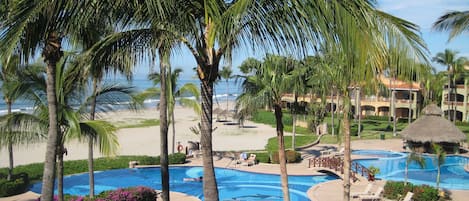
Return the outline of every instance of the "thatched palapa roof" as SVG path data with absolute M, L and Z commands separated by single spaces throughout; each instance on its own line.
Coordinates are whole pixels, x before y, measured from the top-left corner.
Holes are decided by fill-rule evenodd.
M 437 105 L 431 104 L 426 107 L 422 110 L 423 115 L 400 132 L 404 140 L 419 142 L 446 142 L 457 143 L 466 140 L 465 134 L 456 127 L 453 123 L 446 119 L 442 117 L 442 111 Z

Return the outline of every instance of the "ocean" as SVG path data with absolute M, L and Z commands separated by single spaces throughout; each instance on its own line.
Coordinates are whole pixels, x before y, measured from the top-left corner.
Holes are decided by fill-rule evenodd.
M 217 103 L 222 104 L 227 100 L 235 100 L 239 95 L 242 91 L 240 81 L 236 82 L 235 79 L 231 79 L 227 82 L 223 79 L 214 84 L 214 95 L 213 99 L 214 103 L 214 108 Z M 144 90 L 153 86 L 152 82 L 145 78 L 136 77 L 130 82 L 122 78 L 109 78 L 103 81 L 107 84 L 113 84 L 117 83 L 121 84 L 125 86 L 130 86 L 134 87 L 136 91 L 140 92 Z M 12 107 L 12 112 L 30 112 L 34 109 L 32 101 L 22 99 L 18 99 Z M 197 79 L 180 79 L 178 85 L 178 87 L 183 85 L 187 83 L 193 83 L 200 87 L 200 81 Z M 0 91 L 0 97 L 2 98 L 0 104 L 0 115 L 5 115 L 7 111 L 6 105 L 3 98 L 3 93 L 2 95 Z M 155 107 L 159 101 L 158 99 L 150 99 L 145 101 L 145 107 Z M 193 97 L 186 97 L 189 98 L 195 98 Z

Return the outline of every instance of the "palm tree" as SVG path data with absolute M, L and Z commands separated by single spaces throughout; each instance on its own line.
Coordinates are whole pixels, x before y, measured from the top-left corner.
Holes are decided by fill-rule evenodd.
M 29 89 L 31 83 L 21 79 L 21 71 L 26 71 L 25 66 L 20 66 L 19 55 L 13 55 L 12 57 L 3 60 L 1 64 L 0 81 L 2 82 L 1 91 L 2 92 L 4 101 L 7 107 L 7 115 L 18 116 L 12 114 L 12 107 L 16 100 L 20 99 L 23 95 L 27 93 Z M 24 138 L 14 135 L 27 134 L 34 134 L 34 132 L 22 131 L 15 131 L 14 127 L 22 127 L 16 124 L 11 125 L 8 123 L 5 125 L 12 126 L 10 128 L 1 129 L 4 131 L 2 137 L 6 141 L 9 159 L 9 166 L 8 171 L 7 180 L 11 180 L 13 175 L 14 160 L 13 155 L 13 144 L 34 142 L 38 140 L 33 140 L 32 136 L 24 136 Z M 6 119 L 14 118 L 16 117 L 6 117 Z
M 435 143 L 433 143 L 432 146 L 435 156 L 434 161 L 433 161 L 437 167 L 437 171 L 436 186 L 437 190 L 439 187 L 441 170 L 441 166 L 445 163 L 446 156 L 446 153 L 443 148 L 439 145 Z
M 84 141 L 92 140 L 94 145 L 99 146 L 100 152 L 106 155 L 114 155 L 118 149 L 118 142 L 115 133 L 117 129 L 111 124 L 104 121 L 91 120 L 82 118 L 84 114 L 89 113 L 89 106 L 91 101 L 96 101 L 97 105 L 104 104 L 115 104 L 120 101 L 126 101 L 130 100 L 129 94 L 133 93 L 129 87 L 111 86 L 106 86 L 97 92 L 98 96 L 94 99 L 93 95 L 86 97 L 86 75 L 83 68 L 77 68 L 75 63 L 69 63 L 67 59 L 63 59 L 57 66 L 57 92 L 58 98 L 57 102 L 60 106 L 58 123 L 60 127 L 57 160 L 58 164 L 57 169 L 58 193 L 59 200 L 63 200 L 63 156 L 66 152 L 64 145 L 65 141 L 75 138 Z M 30 97 L 35 98 L 36 115 L 40 119 L 48 119 L 47 106 L 44 99 L 43 94 L 45 94 L 46 85 L 45 80 L 42 76 L 44 72 L 35 73 L 27 75 L 30 81 L 34 81 L 33 93 Z M 105 106 L 103 107 L 98 107 L 99 111 L 108 111 L 109 107 Z
M 108 2 L 85 1 L 43 0 L 36 1 L 18 0 L 10 2 L 12 3 L 9 17 L 2 23 L 2 34 L 0 34 L 0 52 L 2 58 L 16 50 L 21 52 L 24 57 L 23 61 L 26 61 L 37 52 L 38 48 L 42 48 L 41 54 L 47 66 L 47 91 L 49 127 L 44 165 L 43 182 L 41 193 L 44 200 L 52 200 L 53 195 L 55 167 L 57 151 L 56 146 L 60 140 L 59 135 L 58 119 L 55 72 L 57 62 L 62 58 L 63 54 L 61 49 L 63 38 L 78 30 L 88 18 L 93 17 L 96 11 Z
M 420 48 L 421 38 L 413 38 L 409 40 L 394 40 L 397 36 L 381 37 L 382 33 L 397 32 L 409 34 L 417 36 L 413 31 L 407 32 L 409 28 L 404 26 L 398 27 L 393 26 L 395 22 L 401 22 L 399 18 L 389 17 L 384 20 L 386 15 L 374 9 L 372 2 L 365 0 L 356 0 L 353 4 L 343 1 L 324 1 L 280 0 L 258 1 L 244 0 L 234 1 L 209 0 L 205 1 L 166 0 L 155 3 L 151 1 L 139 2 L 129 5 L 142 7 L 141 15 L 135 15 L 144 19 L 148 23 L 159 22 L 158 27 L 154 23 L 150 29 L 143 29 L 143 33 L 134 29 L 105 38 L 107 45 L 115 47 L 110 49 L 121 51 L 118 47 L 135 45 L 131 51 L 135 52 L 146 47 L 143 43 L 152 40 L 144 40 L 146 36 L 163 32 L 172 36 L 192 53 L 197 63 L 197 74 L 201 82 L 202 104 L 201 138 L 204 168 L 204 199 L 209 200 L 218 200 L 218 193 L 213 164 L 212 143 L 212 127 L 213 85 L 218 76 L 219 64 L 222 59 L 230 60 L 233 53 L 251 46 L 254 51 L 263 51 L 276 50 L 280 52 L 301 55 L 312 49 L 318 49 L 323 41 L 325 47 L 340 45 L 342 53 L 357 56 L 356 47 L 364 48 L 366 44 L 375 44 L 376 48 L 361 55 L 362 61 L 365 57 L 373 60 L 370 65 L 380 65 L 382 56 L 387 54 L 383 48 L 387 44 L 407 44 L 403 46 L 399 45 L 395 48 L 410 47 L 404 53 L 415 53 L 419 58 L 422 52 L 413 50 Z M 361 38 L 354 38 L 354 42 L 360 39 L 360 43 L 351 43 L 350 36 L 351 30 L 364 32 Z M 147 7 L 142 3 L 150 3 Z M 415 27 L 411 24 L 410 28 Z
M 102 86 L 102 81 L 105 75 L 111 73 L 119 73 L 123 75 L 128 79 L 132 79 L 132 73 L 131 71 L 133 67 L 130 56 L 119 53 L 98 52 L 97 53 L 90 50 L 96 42 L 97 43 L 104 36 L 111 33 L 112 27 L 102 19 L 106 18 L 105 13 L 98 13 L 103 16 L 96 16 L 88 22 L 84 23 L 82 30 L 80 30 L 78 34 L 70 36 L 72 41 L 82 48 L 80 67 L 84 66 L 86 68 L 86 72 L 91 80 L 91 86 L 92 92 L 90 98 L 89 106 L 90 120 L 95 120 L 96 115 L 97 101 L 96 99 L 100 92 L 99 91 Z M 94 197 L 94 176 L 93 149 L 95 140 L 92 135 L 90 135 L 88 145 L 88 169 L 90 190 L 89 195 L 90 199 Z M 115 90 L 115 88 L 110 88 L 111 90 Z
M 469 11 L 452 11 L 446 13 L 438 18 L 436 22 L 433 24 L 433 28 L 439 31 L 450 31 L 450 33 L 448 41 L 452 40 L 455 37 L 465 32 L 469 29 Z
M 168 96 L 169 104 L 168 108 L 171 120 L 173 134 L 172 139 L 173 140 L 172 153 L 176 152 L 175 151 L 175 119 L 174 110 L 176 103 L 177 98 L 181 105 L 193 108 L 195 113 L 200 115 L 200 106 L 199 102 L 200 98 L 200 93 L 197 87 L 194 83 L 187 83 L 180 87 L 178 87 L 179 78 L 183 70 L 179 68 L 175 68 L 172 72 L 169 77 L 169 81 L 166 83 L 170 83 L 171 92 Z M 147 99 L 151 97 L 155 98 L 159 96 L 160 92 L 157 88 L 153 87 L 148 89 L 141 93 L 142 99 Z M 148 80 L 153 80 L 153 84 L 156 85 L 160 83 L 161 77 L 159 73 L 152 73 L 148 75 Z M 195 97 L 195 99 L 185 98 L 186 94 Z
M 409 153 L 406 159 L 405 170 L 405 185 L 407 185 L 408 175 L 408 168 L 410 164 L 410 163 L 415 162 L 421 167 L 419 168 L 424 168 L 426 164 L 425 162 L 425 158 L 420 154 L 419 154 L 412 150 L 413 151 Z
M 305 95 L 306 93 L 306 84 L 309 80 L 307 74 L 309 73 L 307 73 L 310 68 L 303 66 L 302 66 L 300 62 L 291 57 L 287 57 L 285 62 L 289 69 L 293 69 L 290 73 L 290 75 L 294 77 L 295 82 L 289 84 L 292 84 L 291 92 L 293 92 L 294 97 L 294 101 L 290 108 L 292 116 L 292 150 L 296 150 L 295 149 L 296 125 L 297 117 L 299 110 L 298 96 L 301 95 Z
M 447 102 L 448 106 L 448 110 L 447 114 L 449 119 L 453 121 L 456 121 L 455 116 L 456 112 L 455 104 L 454 106 L 454 101 L 456 101 L 456 97 L 457 93 L 455 93 L 455 78 L 455 74 L 461 72 L 461 68 L 463 67 L 464 63 L 467 59 L 463 57 L 457 57 L 458 52 L 457 51 L 453 51 L 449 49 L 446 49 L 445 52 L 441 52 L 436 55 L 432 60 L 437 63 L 442 65 L 446 65 L 447 67 L 448 85 Z M 454 94 L 453 100 L 451 100 L 451 95 L 452 95 Z M 451 110 L 453 115 L 451 118 L 450 113 Z M 451 102 L 452 107 L 450 110 L 450 100 Z
M 231 66 L 227 66 L 223 67 L 219 74 L 220 74 L 221 77 L 225 79 L 227 87 L 226 96 L 227 94 L 226 101 L 226 109 L 228 112 L 229 108 L 229 103 L 228 98 L 230 94 L 229 93 L 229 79 L 232 78 L 232 71 L 230 67 Z M 226 121 L 226 117 L 225 115 L 225 119 Z
M 426 50 L 425 45 L 417 33 L 417 28 L 414 24 L 384 13 L 375 10 L 372 21 L 379 25 L 381 31 L 370 35 L 361 30 L 348 27 L 347 30 L 336 31 L 345 42 L 340 48 L 331 47 L 328 51 L 337 58 L 337 62 L 336 67 L 345 84 L 337 86 L 343 96 L 344 103 L 343 105 L 344 111 L 342 124 L 344 139 L 344 200 L 349 200 L 350 186 L 350 125 L 349 118 L 350 100 L 348 87 L 359 82 L 364 85 L 377 85 L 377 74 L 382 73 L 387 66 L 392 66 L 401 71 L 395 71 L 408 76 L 410 67 L 414 66 L 416 60 L 404 59 L 405 58 L 418 58 L 418 60 L 426 61 Z M 356 52 L 352 54 L 343 54 L 342 49 L 352 49 Z M 349 24 L 354 22 L 350 21 L 346 18 L 344 23 Z M 381 41 L 385 41 L 386 45 L 383 48 Z M 377 53 L 380 54 L 375 56 L 369 56 Z M 380 50 L 385 52 L 381 56 Z M 340 29 L 343 27 L 336 27 Z M 361 40 L 364 38 L 368 40 Z
M 290 74 L 294 67 L 288 64 L 288 59 L 284 57 L 270 55 L 266 55 L 263 63 L 257 71 L 256 74 L 252 76 L 248 76 L 243 84 L 243 94 L 238 99 L 238 104 L 241 108 L 246 107 L 252 108 L 253 106 L 257 108 L 267 105 L 273 106 L 276 120 L 276 130 L 277 134 L 278 148 L 283 196 L 283 200 L 290 200 L 288 186 L 288 177 L 286 163 L 284 138 L 282 116 L 282 101 L 281 99 L 282 95 L 290 90 L 290 84 L 294 79 Z

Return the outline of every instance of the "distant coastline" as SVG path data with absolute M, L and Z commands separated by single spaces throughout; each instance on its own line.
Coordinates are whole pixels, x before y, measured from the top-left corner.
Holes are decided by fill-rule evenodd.
M 242 92 L 240 84 L 235 82 L 235 78 L 228 81 L 228 87 L 225 80 L 220 80 L 214 85 L 215 89 L 214 96 L 214 103 L 219 102 L 225 102 L 227 98 L 230 101 L 234 101 Z M 108 79 L 103 82 L 105 84 L 116 84 L 116 83 L 135 87 L 137 91 L 141 92 L 142 91 L 153 86 L 152 81 L 150 81 L 145 78 L 136 78 L 129 83 L 126 79 L 120 78 L 113 79 Z M 19 112 L 30 113 L 34 110 L 33 102 L 28 100 L 21 99 L 12 104 L 12 112 Z M 155 107 L 159 99 L 149 99 L 144 102 L 145 108 L 151 107 Z M 179 85 L 183 85 L 187 83 L 191 83 L 200 84 L 199 80 L 193 79 L 181 79 Z M 6 104 L 2 101 L 0 101 L 0 116 L 7 114 L 7 108 Z M 119 108 L 118 106 L 117 110 L 127 109 L 125 108 Z M 0 97 L 1 95 L 3 101 L 3 94 L 0 91 Z M 194 97 L 187 97 L 190 98 L 196 98 Z

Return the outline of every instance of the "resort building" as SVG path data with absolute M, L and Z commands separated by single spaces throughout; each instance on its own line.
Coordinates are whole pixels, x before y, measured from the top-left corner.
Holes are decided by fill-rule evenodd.
M 444 116 L 451 120 L 455 119 L 457 121 L 469 121 L 468 112 L 469 108 L 468 105 L 469 100 L 468 98 L 469 94 L 468 83 L 464 79 L 456 80 L 454 86 L 452 85 L 446 84 L 442 92 L 441 109 L 443 110 Z
M 422 90 L 419 84 L 415 82 L 406 82 L 381 76 L 380 81 L 385 88 L 382 93 L 379 92 L 373 95 L 365 94 L 361 92 L 360 88 L 356 87 L 349 87 L 352 103 L 352 111 L 356 114 L 361 114 L 361 118 L 368 116 L 388 116 L 393 117 L 395 113 L 396 119 L 402 119 L 400 118 L 408 119 L 410 116 L 413 120 L 417 118 L 420 111 L 423 100 L 422 94 Z M 327 111 L 336 111 L 342 103 L 342 99 L 335 94 L 332 94 L 326 97 Z M 297 100 L 300 104 L 310 103 L 312 98 L 316 102 L 321 102 L 321 98 L 315 98 L 310 95 L 298 97 Z M 295 101 L 293 94 L 285 94 L 282 98 L 286 105 L 287 106 Z

